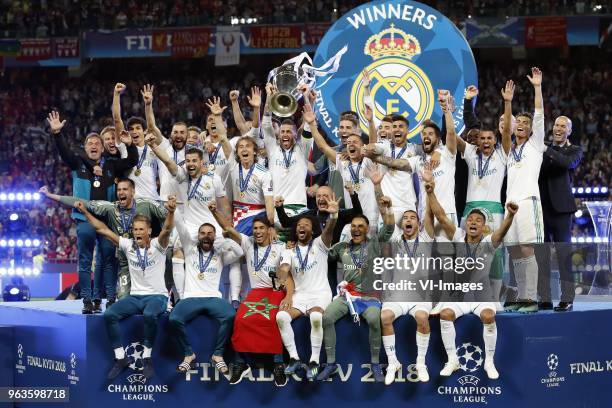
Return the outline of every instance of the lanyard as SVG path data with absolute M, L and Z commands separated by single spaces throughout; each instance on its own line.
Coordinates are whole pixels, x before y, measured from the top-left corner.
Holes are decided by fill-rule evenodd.
M 134 246 L 135 251 L 137 255 L 139 265 L 143 272 L 143 276 L 146 269 L 148 262 L 148 253 L 147 248 L 144 248 L 144 256 L 142 256 L 140 252 L 140 248 L 136 245 L 135 241 L 132 241 Z
M 351 241 L 350 246 L 350 248 L 349 253 L 353 262 L 358 269 L 361 269 L 364 263 L 364 255 L 365 247 L 364 243 L 360 244 L 359 257 L 356 259 L 353 253 L 353 245 Z
M 254 246 L 254 266 L 255 272 L 258 272 L 262 267 L 265 263 L 270 253 L 272 245 L 270 243 L 268 246 L 261 260 L 258 260 L 258 246 L 256 243 Z
M 178 160 L 178 153 L 177 151 L 173 149 L 174 162 L 179 166 L 182 166 L 185 162 L 185 160 L 184 160 L 180 162 Z
M 524 147 L 527 143 L 527 141 L 525 141 L 521 146 L 517 155 L 516 150 L 516 144 L 514 144 L 512 149 L 511 151 L 515 160 L 517 163 L 521 161 Z
M 129 233 L 130 228 L 132 223 L 132 221 L 136 213 L 136 203 L 132 201 L 132 205 L 130 209 L 131 210 L 125 211 L 121 210 L 121 208 L 119 208 L 120 217 L 119 217 L 121 225 L 121 227 L 124 233 Z M 127 217 L 124 215 L 128 214 L 128 216 Z
M 248 187 L 248 183 L 255 168 L 255 163 L 253 163 L 247 174 L 246 178 L 243 178 L 243 170 L 242 165 L 239 165 L 239 184 L 240 192 L 244 192 L 247 188 Z
M 288 152 L 281 148 L 282 153 L 283 155 L 283 159 L 285 167 L 285 168 L 289 169 L 292 160 L 292 156 L 294 152 L 295 145 L 291 147 Z
M 402 149 L 401 149 L 396 157 L 395 152 L 395 146 L 392 142 L 391 144 L 391 148 L 392 158 L 394 159 L 399 158 L 403 155 L 406 150 L 408 146 L 408 143 L 406 143 Z
M 195 192 L 196 192 L 201 182 L 202 176 L 203 175 L 200 175 L 195 184 L 193 188 L 191 188 L 191 178 L 189 175 L 188 182 L 188 200 L 190 200 L 195 196 Z
M 298 259 L 299 265 L 299 269 L 304 273 L 307 266 L 308 261 L 308 257 L 314 241 L 312 239 L 308 246 L 307 252 L 305 258 L 302 258 L 301 251 L 299 245 L 300 244 L 296 245 L 296 252 Z
M 211 156 L 209 153 L 209 163 L 214 164 L 216 163 L 217 157 L 219 153 L 221 147 L 221 143 L 219 143 L 216 148 L 214 153 Z
M 148 149 L 148 145 L 145 144 L 142 154 L 140 156 L 136 167 L 139 171 L 142 166 L 146 157 Z
M 404 237 L 402 237 L 403 245 L 406 252 L 408 256 L 414 258 L 419 244 L 419 239 L 418 234 L 413 245 L 412 249 L 411 251 L 408 243 Z
M 465 244 L 467 256 L 467 258 L 474 260 L 476 259 L 476 254 L 480 244 L 482 242 L 482 238 L 477 244 L 475 247 L 473 252 L 472 253 L 470 245 L 466 240 Z
M 360 161 L 357 167 L 357 171 L 356 172 L 353 170 L 352 163 L 351 164 L 350 162 L 348 167 L 351 177 L 351 178 L 354 184 L 359 184 L 360 180 L 359 181 L 359 176 L 361 168 L 363 161 Z
M 479 179 L 481 179 L 485 176 L 489 166 L 490 162 L 491 159 L 494 153 L 494 152 L 488 157 L 483 168 L 482 161 L 482 154 L 480 151 L 478 154 L 478 175 Z
M 199 259 L 199 272 L 203 274 L 208 267 L 213 257 L 215 252 L 214 249 L 211 250 L 209 255 L 207 259 L 205 261 L 204 259 L 202 250 L 198 249 Z
M 104 171 L 104 167 L 105 161 L 106 158 L 103 156 L 100 161 L 99 166 L 101 169 L 103 174 Z M 94 180 L 98 182 L 99 184 L 100 180 L 100 176 L 94 175 Z

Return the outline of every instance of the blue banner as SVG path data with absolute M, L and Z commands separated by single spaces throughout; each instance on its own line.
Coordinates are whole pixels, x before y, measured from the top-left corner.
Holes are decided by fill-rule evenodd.
M 349 49 L 342 57 L 338 70 L 328 82 L 321 86 L 317 106 L 319 123 L 331 138 L 338 140 L 339 114 L 350 109 L 358 113 L 363 131 L 367 132 L 367 122 L 363 113 L 365 90 L 362 71 L 366 68 L 371 79 L 371 90 L 374 103 L 376 125 L 385 115 L 402 114 L 409 120 L 409 138 L 420 139 L 421 124 L 428 118 L 441 125 L 442 113 L 437 101 L 437 89 L 447 89 L 454 96 L 457 106 L 461 107 L 465 89 L 469 85 L 477 85 L 477 73 L 476 64 L 470 47 L 463 35 L 451 21 L 435 9 L 414 1 L 403 0 L 371 2 L 360 6 L 350 11 L 336 21 L 322 39 L 314 58 L 314 66 L 321 66 L 347 44 Z M 459 133 L 464 129 L 462 110 L 458 108 L 454 113 L 455 127 Z
M 469 19 L 465 21 L 466 36 L 469 42 L 472 47 L 503 47 L 524 45 L 525 32 L 524 19 L 517 17 L 511 18 L 485 18 Z
M 599 18 L 591 16 L 576 16 L 571 18 L 567 18 L 567 39 L 568 45 L 598 45 L 599 41 Z

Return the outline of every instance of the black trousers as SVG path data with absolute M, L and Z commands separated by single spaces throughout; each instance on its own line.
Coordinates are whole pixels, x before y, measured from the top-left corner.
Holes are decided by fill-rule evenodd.
M 550 208 L 543 209 L 544 221 L 545 243 L 536 246 L 536 255 L 538 266 L 538 294 L 541 301 L 551 302 L 551 249 L 554 244 L 556 252 L 560 275 L 561 301 L 569 302 L 573 302 L 575 295 L 575 285 L 571 268 L 571 237 L 572 213 L 557 213 Z

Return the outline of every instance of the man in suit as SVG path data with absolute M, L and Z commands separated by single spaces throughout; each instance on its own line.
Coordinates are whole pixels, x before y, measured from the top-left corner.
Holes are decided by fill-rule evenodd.
M 553 129 L 553 142 L 544 153 L 539 179 L 539 185 L 542 203 L 544 219 L 545 243 L 555 242 L 561 282 L 561 297 L 559 305 L 554 308 L 555 311 L 567 311 L 571 309 L 575 293 L 573 279 L 571 271 L 571 261 L 569 247 L 571 237 L 572 215 L 577 210 L 571 188 L 570 171 L 577 167 L 582 157 L 582 148 L 578 145 L 572 145 L 568 139 L 572 131 L 572 122 L 567 116 L 559 116 L 555 121 Z M 538 288 L 540 299 L 540 309 L 552 309 L 550 275 L 550 261 L 551 257 L 550 244 L 543 244 L 538 252 L 539 275 Z

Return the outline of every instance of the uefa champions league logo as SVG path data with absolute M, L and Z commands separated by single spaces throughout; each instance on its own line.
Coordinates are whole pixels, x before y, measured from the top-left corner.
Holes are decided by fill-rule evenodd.
M 126 356 L 131 361 L 129 366 L 132 370 L 137 371 L 143 371 L 143 358 L 144 346 L 139 342 L 134 342 L 125 348 L 125 352 Z
M 547 359 L 547 365 L 550 371 L 554 371 L 557 369 L 559 361 L 558 360 L 558 356 L 555 354 L 550 354 Z
M 73 370 L 75 370 L 77 365 L 76 355 L 73 353 L 71 353 L 70 356 L 70 365 Z
M 477 345 L 470 343 L 463 343 L 457 350 L 457 356 L 459 360 L 461 369 L 466 372 L 474 372 L 478 370 L 482 365 L 484 360 L 483 356 L 483 352 L 481 348 Z
M 18 358 L 21 359 L 23 358 L 23 348 L 22 344 L 18 344 L 17 350 Z

